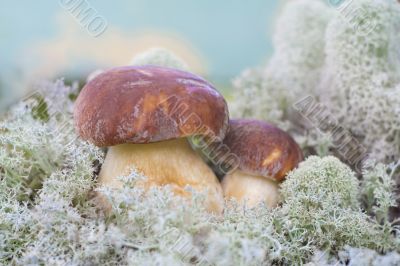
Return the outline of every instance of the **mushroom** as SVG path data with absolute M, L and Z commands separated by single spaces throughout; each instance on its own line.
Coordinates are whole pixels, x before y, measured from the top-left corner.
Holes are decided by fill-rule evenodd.
M 154 66 L 127 66 L 110 69 L 100 74 L 87 83 L 79 95 L 74 110 L 75 127 L 80 137 L 100 147 L 109 147 L 105 160 L 100 172 L 98 182 L 103 185 L 115 188 L 123 186 L 117 177 L 129 174 L 133 167 L 148 177 L 146 181 L 140 181 L 139 185 L 145 187 L 169 185 L 175 194 L 186 197 L 190 197 L 190 193 L 184 188 L 188 185 L 198 191 L 206 191 L 207 195 L 205 205 L 209 211 L 217 213 L 222 211 L 224 202 L 221 186 L 214 173 L 191 147 L 186 138 L 193 136 L 222 139 L 226 133 L 228 125 L 228 112 L 225 100 L 212 85 L 200 77 L 186 72 L 170 68 Z
M 218 146 L 223 145 L 229 149 L 229 154 L 234 154 L 239 160 L 229 160 L 227 163 L 224 159 L 214 163 L 213 168 L 220 174 L 225 171 L 222 181 L 222 186 L 224 194 L 226 198 L 233 198 L 240 202 L 245 202 L 247 206 L 252 207 L 264 201 L 267 206 L 271 208 L 277 205 L 279 199 L 278 194 L 279 183 L 283 181 L 287 173 L 298 165 L 303 158 L 302 152 L 300 148 L 290 135 L 278 128 L 268 123 L 256 120 L 244 119 L 238 119 L 236 120 L 230 120 L 229 130 L 223 142 L 218 144 L 214 143 L 206 148 L 202 149 L 203 156 L 211 158 L 215 157 L 215 151 L 219 150 Z M 222 154 L 227 158 L 226 153 Z

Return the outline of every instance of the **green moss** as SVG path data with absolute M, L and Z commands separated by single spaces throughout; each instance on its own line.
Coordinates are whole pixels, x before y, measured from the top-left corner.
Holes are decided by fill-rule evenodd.
M 49 116 L 47 108 L 47 103 L 46 103 L 44 98 L 40 96 L 38 96 L 34 99 L 36 102 L 36 103 L 32 108 L 32 114 L 34 118 L 40 120 L 44 122 L 46 122 L 49 120 Z

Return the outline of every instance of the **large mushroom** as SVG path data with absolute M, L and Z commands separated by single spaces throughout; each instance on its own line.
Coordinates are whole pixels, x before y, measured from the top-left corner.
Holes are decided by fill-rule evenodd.
M 224 194 L 226 198 L 233 198 L 240 202 L 245 202 L 250 208 L 261 202 L 265 202 L 268 207 L 273 207 L 277 205 L 278 201 L 278 191 L 279 183 L 283 181 L 287 173 L 298 165 L 303 158 L 302 152 L 300 148 L 290 135 L 278 128 L 268 123 L 256 120 L 244 119 L 238 119 L 236 120 L 230 120 L 229 130 L 225 138 L 222 143 L 213 143 L 207 146 L 203 145 L 201 151 L 204 156 L 210 158 L 217 158 L 215 152 L 221 150 L 221 145 L 223 145 L 226 152 L 218 156 L 228 158 L 228 154 L 236 156 L 237 160 L 215 160 L 213 167 L 221 176 L 225 170 L 225 173 L 222 180 L 222 186 Z
M 144 187 L 169 185 L 177 195 L 189 197 L 190 193 L 185 189 L 187 185 L 198 191 L 207 191 L 206 206 L 210 211 L 218 213 L 223 210 L 223 198 L 220 183 L 213 172 L 191 148 L 186 139 L 191 136 L 201 136 L 205 138 L 221 139 L 225 136 L 228 125 L 228 112 L 225 100 L 212 85 L 200 77 L 186 72 L 164 67 L 150 66 L 129 66 L 114 68 L 100 74 L 87 83 L 79 95 L 75 106 L 74 117 L 77 133 L 84 139 L 100 147 L 109 147 L 105 160 L 100 172 L 98 183 L 115 188 L 121 187 L 121 183 L 116 177 L 126 175 L 135 168 L 149 178 L 140 184 Z

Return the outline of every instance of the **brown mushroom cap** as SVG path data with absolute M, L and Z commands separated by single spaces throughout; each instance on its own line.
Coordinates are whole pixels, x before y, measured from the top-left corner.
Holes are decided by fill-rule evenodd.
M 259 175 L 273 179 L 277 181 L 282 181 L 287 173 L 298 165 L 299 162 L 303 160 L 303 155 L 300 148 L 290 135 L 275 126 L 262 121 L 246 119 L 239 119 L 235 120 L 230 120 L 230 127 L 226 136 L 223 142 L 230 148 L 230 152 L 239 157 L 239 164 L 237 169 L 250 174 Z
M 146 143 L 162 141 L 195 135 L 202 135 L 223 138 L 226 132 L 228 123 L 228 110 L 225 100 L 213 86 L 202 78 L 190 73 L 174 69 L 155 66 L 126 66 L 111 69 L 102 73 L 86 84 L 76 102 L 74 113 L 75 126 L 78 133 L 82 138 L 91 142 L 98 146 L 110 146 L 127 143 Z

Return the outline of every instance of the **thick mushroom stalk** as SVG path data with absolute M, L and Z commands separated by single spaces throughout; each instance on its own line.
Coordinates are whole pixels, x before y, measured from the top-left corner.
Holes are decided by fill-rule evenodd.
M 99 178 L 99 184 L 115 187 L 121 186 L 116 177 L 129 174 L 133 167 L 149 178 L 141 183 L 144 187 L 169 185 L 177 195 L 190 197 L 185 187 L 190 186 L 200 192 L 207 191 L 206 208 L 213 212 L 221 212 L 223 204 L 222 188 L 213 172 L 190 147 L 186 139 L 192 136 L 217 137 L 221 139 L 225 136 L 228 125 L 228 112 L 225 100 L 207 81 L 190 73 L 169 68 L 153 66 L 129 66 L 116 68 L 103 72 L 88 82 L 83 89 L 76 102 L 74 113 L 75 125 L 78 133 L 82 138 L 91 142 L 100 147 L 109 147 Z
M 274 126 L 264 122 L 255 120 L 239 119 L 230 121 L 228 133 L 222 143 L 213 143 L 201 151 L 203 157 L 214 158 L 232 158 L 232 156 L 227 156 L 227 154 L 236 156 L 237 160 L 212 160 L 212 168 L 222 177 L 222 186 L 225 197 L 229 199 L 233 198 L 251 207 L 263 202 L 269 207 L 274 207 L 278 204 L 279 196 L 279 183 L 283 181 L 287 173 L 291 170 L 296 167 L 303 157 L 300 147 L 296 143 L 289 135 L 280 129 Z M 220 153 L 223 149 L 226 153 Z
M 174 140 L 145 144 L 124 144 L 110 147 L 100 173 L 98 182 L 103 185 L 115 188 L 119 188 L 123 185 L 116 177 L 121 176 L 128 175 L 134 167 L 148 178 L 137 183 L 145 188 L 153 186 L 169 186 L 176 195 L 190 198 L 191 194 L 186 188 L 188 186 L 207 195 L 205 205 L 210 212 L 221 213 L 223 209 L 224 200 L 222 194 L 221 186 L 215 175 L 212 171 L 192 149 L 185 139 Z
M 222 184 L 223 193 L 227 199 L 233 198 L 239 202 L 244 204 L 249 207 L 255 207 L 258 203 L 264 202 L 267 207 L 271 208 L 276 207 L 278 203 L 279 193 L 279 187 L 278 182 L 266 178 L 262 176 L 258 176 L 252 175 L 238 170 L 226 175 L 223 179 Z

